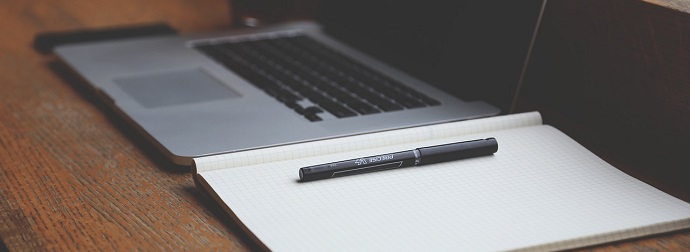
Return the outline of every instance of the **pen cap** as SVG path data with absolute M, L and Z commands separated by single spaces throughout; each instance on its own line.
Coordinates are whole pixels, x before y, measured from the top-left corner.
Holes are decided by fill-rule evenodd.
M 492 154 L 498 151 L 498 144 L 495 138 L 484 139 L 462 142 L 422 148 L 418 149 L 421 155 L 421 164 L 427 164 L 443 162 Z

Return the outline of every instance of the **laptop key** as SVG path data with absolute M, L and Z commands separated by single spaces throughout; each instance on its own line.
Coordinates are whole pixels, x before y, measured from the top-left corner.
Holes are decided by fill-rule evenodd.
M 363 115 L 370 114 L 378 113 L 381 111 L 370 105 L 360 101 L 360 102 L 347 103 L 347 106 L 354 110 Z
M 305 107 L 299 104 L 297 103 L 299 102 L 295 102 L 288 105 L 292 108 L 297 112 L 302 115 L 308 120 L 312 122 L 321 121 L 324 119 L 319 116 L 319 113 L 323 113 L 324 111 L 319 108 L 315 106 L 309 106 Z
M 311 106 L 304 109 L 304 111 L 305 114 L 314 114 L 323 113 L 324 111 L 318 107 L 314 106 Z
M 402 110 L 405 108 L 402 106 L 389 101 L 383 99 L 379 99 L 371 102 L 380 109 L 386 112 L 401 110 Z
M 328 112 L 339 118 L 350 117 L 358 115 L 356 113 L 337 103 L 332 101 L 330 102 L 324 102 L 318 103 L 319 106 Z
M 322 121 L 323 119 L 316 114 L 305 114 L 304 117 L 310 121 L 313 122 Z
M 425 107 L 425 104 L 419 101 L 412 99 L 410 99 L 406 97 L 402 97 L 395 100 L 397 102 L 401 104 L 408 109 L 413 108 Z
M 282 90 L 280 90 L 275 96 L 278 100 L 284 103 L 292 102 L 302 99 L 291 92 L 284 89 Z

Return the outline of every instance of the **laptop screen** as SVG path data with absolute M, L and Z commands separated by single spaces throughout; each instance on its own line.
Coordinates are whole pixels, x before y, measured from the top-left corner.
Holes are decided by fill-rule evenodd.
M 427 1 L 363 0 L 322 0 L 319 7 L 318 18 L 328 33 L 388 63 L 398 67 L 464 100 L 485 100 L 502 109 L 504 113 L 509 112 L 513 97 L 517 89 L 522 71 L 541 10 L 543 0 L 505 1 L 458 0 L 452 1 L 439 0 Z

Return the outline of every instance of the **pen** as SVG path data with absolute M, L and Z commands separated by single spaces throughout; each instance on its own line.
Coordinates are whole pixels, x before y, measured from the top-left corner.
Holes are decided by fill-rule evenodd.
M 348 160 L 305 167 L 299 169 L 300 181 L 310 181 L 377 171 L 421 165 L 443 162 L 493 154 L 498 150 L 498 144 L 496 138 L 487 138 L 440 145 L 418 148 L 412 150 L 359 158 Z

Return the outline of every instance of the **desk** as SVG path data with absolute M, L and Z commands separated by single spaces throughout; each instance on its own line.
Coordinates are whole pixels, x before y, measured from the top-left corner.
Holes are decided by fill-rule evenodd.
M 196 189 L 188 169 L 169 163 L 120 119 L 113 116 L 85 90 L 62 78 L 48 64 L 54 58 L 37 53 L 31 47 L 33 37 L 37 32 L 166 21 L 181 32 L 219 29 L 229 26 L 228 7 L 225 0 L 186 1 L 182 0 L 156 1 L 118 1 L 96 0 L 90 1 L 44 0 L 40 1 L 4 1 L 0 3 L 0 123 L 0 237 L 3 246 L 13 251 L 36 250 L 238 250 L 252 250 L 256 248 L 215 202 Z M 690 250 L 690 231 L 678 232 L 589 248 L 598 251 L 639 249 Z

